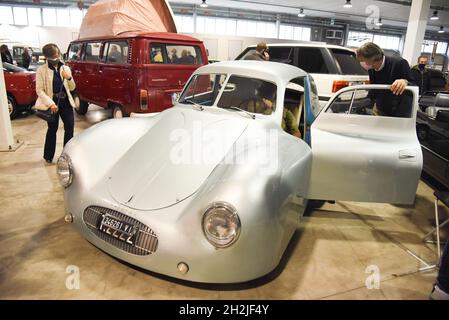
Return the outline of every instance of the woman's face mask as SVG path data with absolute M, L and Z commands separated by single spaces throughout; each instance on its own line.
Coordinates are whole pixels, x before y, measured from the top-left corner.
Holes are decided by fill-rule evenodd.
M 52 59 L 48 58 L 47 60 L 49 64 L 53 66 L 58 64 L 60 61 L 60 59 L 58 58 Z

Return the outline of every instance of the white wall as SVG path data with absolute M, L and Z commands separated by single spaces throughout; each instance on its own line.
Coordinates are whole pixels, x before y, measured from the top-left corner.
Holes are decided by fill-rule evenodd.
M 254 45 L 259 42 L 263 41 L 267 43 L 285 43 L 298 42 L 298 41 L 264 38 L 242 37 L 211 34 L 183 33 L 183 34 L 197 38 L 203 41 L 206 48 L 209 52 L 209 59 L 217 60 L 222 61 L 235 59 L 237 55 L 250 45 Z
M 61 27 L 56 27 L 22 26 L 0 25 L 0 39 L 8 39 L 17 42 L 21 42 L 28 45 L 41 48 L 48 43 L 56 43 L 63 53 L 66 52 L 68 46 L 71 41 L 78 38 L 79 28 Z
M 48 43 L 56 43 L 63 53 L 66 52 L 68 46 L 71 41 L 78 38 L 79 28 L 61 27 L 22 26 L 0 25 L 0 39 L 9 39 L 13 41 L 20 42 L 35 47 L 41 48 Z M 263 38 L 247 37 L 227 36 L 212 34 L 182 33 L 197 38 L 203 41 L 209 52 L 209 59 L 224 61 L 225 60 L 232 60 L 247 47 L 262 41 L 269 43 L 290 43 L 299 41 Z

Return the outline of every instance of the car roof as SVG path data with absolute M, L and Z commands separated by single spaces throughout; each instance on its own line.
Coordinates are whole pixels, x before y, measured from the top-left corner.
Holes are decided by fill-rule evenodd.
M 166 40 L 195 42 L 199 43 L 203 41 L 196 38 L 185 35 L 175 33 L 163 32 L 126 32 L 115 36 L 107 37 L 97 37 L 78 39 L 71 41 L 74 42 L 80 42 L 94 40 L 100 40 L 104 41 L 117 39 L 132 38 L 148 38 Z
M 285 84 L 294 78 L 307 76 L 306 72 L 294 66 L 283 63 L 264 61 L 240 60 L 231 61 L 219 62 L 203 66 L 196 70 L 194 74 L 198 74 L 223 73 L 240 75 L 246 77 L 252 77 Z
M 307 43 L 277 43 L 267 44 L 268 47 L 314 47 L 323 48 L 340 49 L 349 51 L 353 52 L 353 50 L 342 46 L 325 44 L 326 43 L 315 43 L 311 42 L 309 43 L 305 42 Z M 252 45 L 248 47 L 251 48 L 255 48 L 256 46 L 257 45 Z

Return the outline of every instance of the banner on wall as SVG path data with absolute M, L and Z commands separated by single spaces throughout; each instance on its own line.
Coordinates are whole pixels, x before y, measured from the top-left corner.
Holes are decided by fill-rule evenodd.
M 173 13 L 167 0 L 101 0 L 90 6 L 82 22 L 79 34 L 79 39 L 90 38 L 109 37 L 118 35 L 127 32 L 177 32 L 175 23 Z

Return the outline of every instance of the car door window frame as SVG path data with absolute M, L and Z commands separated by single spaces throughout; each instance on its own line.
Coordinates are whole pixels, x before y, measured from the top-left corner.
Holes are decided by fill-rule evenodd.
M 356 90 L 389 90 L 391 86 L 389 85 L 359 85 L 345 88 L 340 92 L 337 92 L 329 101 L 327 105 L 323 108 L 321 110 L 317 117 L 322 113 L 340 114 L 349 115 L 347 114 L 355 115 L 359 115 L 354 113 L 352 114 L 348 112 L 342 113 L 338 113 L 328 112 L 328 111 L 337 98 L 342 94 L 352 92 L 351 101 L 348 111 L 350 111 L 352 107 L 355 96 Z M 383 116 L 383 117 L 403 119 L 416 119 L 417 110 L 419 109 L 418 105 L 417 94 L 412 87 L 409 86 L 404 89 L 412 94 L 411 98 L 412 98 L 410 115 L 408 117 L 394 116 Z M 374 117 L 371 115 L 362 115 L 365 116 L 369 116 Z M 378 117 L 380 116 L 373 116 Z

